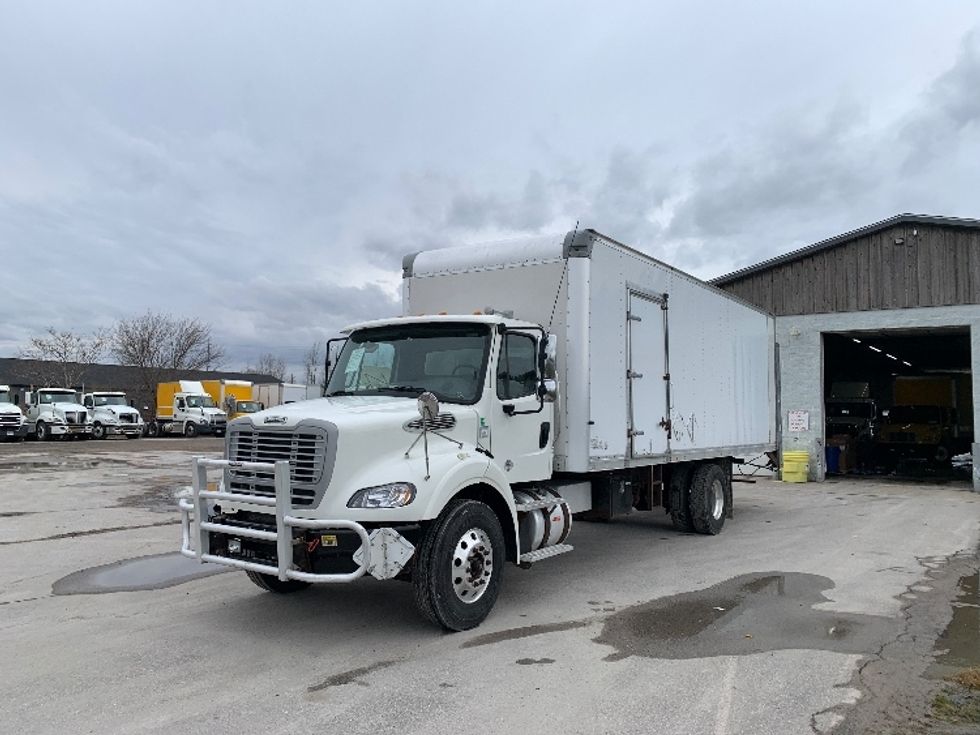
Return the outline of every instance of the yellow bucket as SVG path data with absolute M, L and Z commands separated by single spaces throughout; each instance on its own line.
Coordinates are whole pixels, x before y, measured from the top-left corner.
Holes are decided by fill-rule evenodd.
M 808 482 L 809 453 L 806 451 L 783 451 L 782 479 L 784 482 L 803 483 Z

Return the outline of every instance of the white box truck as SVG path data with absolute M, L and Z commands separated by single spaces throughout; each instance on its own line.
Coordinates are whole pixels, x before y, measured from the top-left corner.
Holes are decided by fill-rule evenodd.
M 331 370 L 325 398 L 272 408 L 230 423 L 224 460 L 195 459 L 194 486 L 182 499 L 183 555 L 244 570 L 264 590 L 287 594 L 317 583 L 349 582 L 363 575 L 411 580 L 420 613 L 450 631 L 476 627 L 489 613 L 499 592 L 501 568 L 507 561 L 523 567 L 570 550 L 572 518 L 607 519 L 619 514 L 664 508 L 678 529 L 716 535 L 732 512 L 731 462 L 775 448 L 774 326 L 772 317 L 688 275 L 589 229 L 553 239 L 422 252 L 404 260 L 404 316 L 352 326 Z M 208 490 L 208 469 L 223 470 L 222 486 Z
M 252 394 L 253 400 L 262 404 L 265 409 L 280 405 L 306 400 L 311 397 L 319 397 L 319 392 L 315 390 L 315 396 L 311 395 L 309 389 L 305 384 L 285 383 L 258 383 L 253 385 Z

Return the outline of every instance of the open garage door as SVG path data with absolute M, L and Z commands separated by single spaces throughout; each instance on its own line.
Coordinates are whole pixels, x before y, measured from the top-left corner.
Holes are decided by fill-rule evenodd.
M 828 474 L 902 475 L 946 480 L 957 475 L 962 463 L 954 457 L 970 452 L 974 438 L 971 362 L 969 329 L 961 328 L 868 331 L 824 334 L 824 389 L 826 458 Z

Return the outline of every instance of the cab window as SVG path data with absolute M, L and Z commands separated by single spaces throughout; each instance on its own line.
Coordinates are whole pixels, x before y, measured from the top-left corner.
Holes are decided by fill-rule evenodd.
M 524 334 L 507 332 L 502 341 L 497 366 L 497 397 L 503 400 L 508 400 L 533 395 L 538 385 L 538 379 L 536 367 L 536 344 L 534 338 Z

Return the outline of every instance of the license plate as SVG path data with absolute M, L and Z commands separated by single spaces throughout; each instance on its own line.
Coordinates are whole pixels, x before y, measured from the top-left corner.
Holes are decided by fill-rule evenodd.
M 8 430 L 4 433 L 8 436 L 13 436 L 15 432 L 11 430 Z
M 325 547 L 335 547 L 338 545 L 337 536 L 335 535 L 321 535 L 321 544 Z

